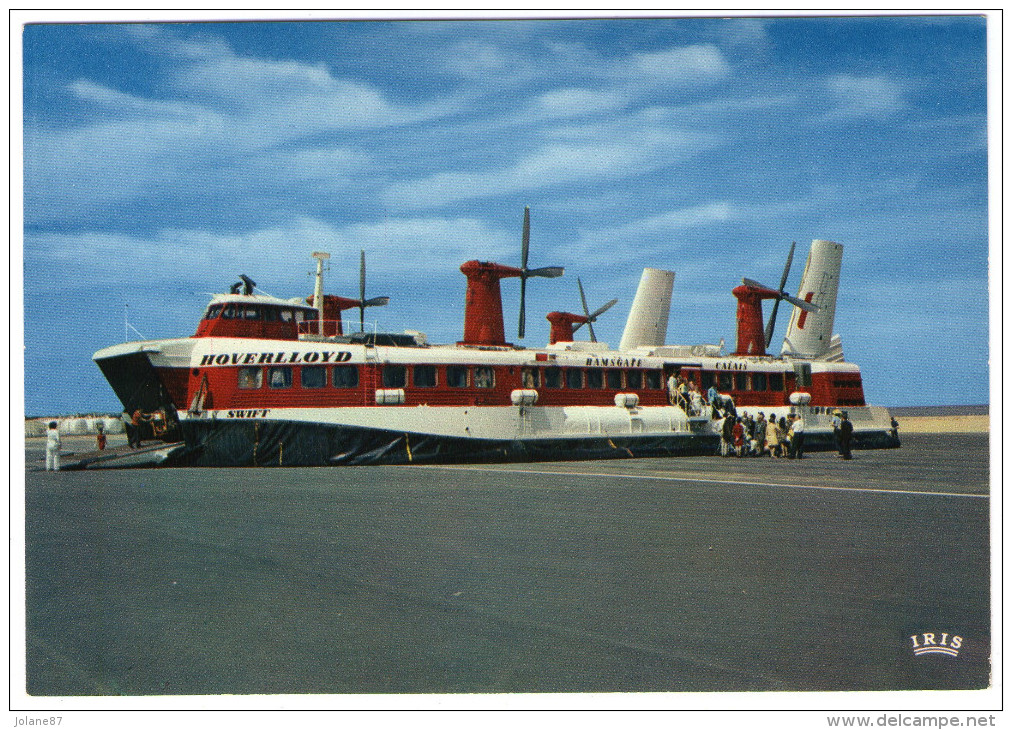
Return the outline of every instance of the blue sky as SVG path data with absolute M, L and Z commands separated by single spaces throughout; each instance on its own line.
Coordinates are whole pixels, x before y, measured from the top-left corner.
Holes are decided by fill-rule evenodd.
M 27 415 L 118 409 L 118 402 L 91 359 L 94 350 L 123 340 L 125 304 L 132 324 L 147 338 L 191 335 L 210 293 L 224 291 L 244 272 L 271 294 L 286 297 L 311 294 L 312 250 L 332 253 L 326 291 L 357 297 L 358 250 L 366 249 L 369 265 L 368 296 L 390 295 L 391 305 L 368 312 L 387 330 L 419 329 L 437 343 L 461 339 L 465 281 L 458 265 L 473 258 L 519 265 L 523 207 L 531 206 L 531 266 L 564 265 L 565 278 L 530 282 L 525 345 L 546 343 L 548 310 L 580 310 L 576 278 L 582 279 L 591 307 L 620 298 L 595 327 L 599 338 L 617 346 L 643 265 L 676 270 L 669 343 L 735 342 L 735 301 L 730 292 L 743 275 L 776 285 L 791 241 L 799 243 L 789 287 L 796 291 L 810 240 L 827 237 L 845 245 L 836 324 L 848 359 L 861 364 L 868 401 L 885 406 L 985 402 L 988 377 L 988 196 L 985 20 L 979 17 L 879 18 L 794 18 L 28 25 L 24 42 L 24 173 L 25 408 Z M 508 339 L 515 340 L 518 284 L 503 284 Z

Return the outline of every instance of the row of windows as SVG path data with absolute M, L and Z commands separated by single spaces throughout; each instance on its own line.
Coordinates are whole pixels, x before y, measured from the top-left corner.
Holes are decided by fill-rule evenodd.
M 720 372 L 704 371 L 702 375 L 702 387 L 704 391 L 715 385 L 719 392 L 739 391 L 751 391 L 755 392 L 778 391 L 784 391 L 784 378 L 783 373 L 741 372 L 719 371 Z
M 661 370 L 632 370 L 547 367 L 545 368 L 521 368 L 521 385 L 526 388 L 567 389 L 658 389 L 664 388 Z M 329 371 L 332 388 L 356 388 L 359 384 L 359 371 L 356 365 L 302 366 L 300 370 L 301 388 L 326 388 Z M 263 387 L 265 374 L 268 387 L 281 389 L 293 387 L 293 368 L 289 366 L 243 367 L 238 369 L 238 387 L 242 389 L 257 389 Z M 492 388 L 495 384 L 495 371 L 491 367 L 447 366 L 445 370 L 446 386 L 453 388 Z M 401 388 L 407 386 L 408 370 L 407 366 L 387 364 L 382 367 L 380 381 L 383 388 Z M 437 386 L 437 367 L 433 365 L 415 365 L 410 368 L 412 385 L 423 388 Z
M 211 306 L 205 315 L 204 320 L 225 319 L 232 319 L 252 321 L 280 322 L 301 322 L 315 314 L 304 310 L 265 305 L 258 305 L 234 303 L 224 305 L 220 304 Z

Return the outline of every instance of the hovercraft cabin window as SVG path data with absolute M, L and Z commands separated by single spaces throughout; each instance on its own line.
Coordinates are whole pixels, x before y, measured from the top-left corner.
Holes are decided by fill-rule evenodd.
M 603 370 L 593 368 L 586 371 L 586 387 L 589 389 L 601 389 L 603 386 Z
M 528 389 L 539 387 L 539 372 L 537 368 L 524 367 L 521 371 L 521 386 Z
M 758 392 L 767 391 L 767 377 L 766 373 L 758 372 L 752 372 L 752 390 Z
M 436 367 L 433 365 L 416 365 L 412 367 L 413 373 L 413 385 L 416 387 L 436 387 Z
M 212 320 L 218 317 L 221 312 L 223 308 L 223 305 L 212 305 L 208 310 L 204 318 L 206 320 Z
M 737 391 L 747 391 L 747 373 L 743 372 L 738 372 L 734 374 L 734 389 Z
M 657 390 L 662 388 L 662 373 L 658 370 L 645 370 L 646 389 L 650 389 Z
M 622 388 L 622 370 L 610 369 L 605 372 L 607 388 L 613 390 L 618 390 Z
M 494 374 L 494 370 L 490 367 L 476 367 L 474 374 L 474 386 L 480 388 L 493 388 L 495 383 Z
M 357 365 L 337 365 L 332 368 L 332 375 L 333 387 L 346 389 L 358 387 L 359 381 L 359 374 Z
M 454 388 L 466 388 L 468 385 L 468 368 L 465 366 L 447 366 L 446 371 L 446 380 L 447 386 Z
M 732 374 L 726 371 L 717 372 L 717 385 L 718 391 L 725 393 L 732 390 L 733 381 Z
M 293 377 L 292 368 L 288 366 L 270 367 L 268 381 L 270 387 L 278 389 L 291 387 L 293 382 Z
M 774 391 L 784 391 L 784 380 L 783 373 L 769 373 L 768 379 L 769 383 L 769 390 Z
M 241 389 L 257 389 L 261 387 L 263 383 L 263 369 L 259 367 L 240 367 L 238 370 L 238 387 Z
M 406 383 L 406 370 L 405 366 L 399 365 L 388 365 L 383 365 L 382 374 L 382 382 L 384 388 L 403 388 Z
M 544 369 L 543 373 L 544 387 L 550 389 L 558 389 L 562 387 L 562 372 L 560 367 L 549 367 Z
M 639 370 L 628 370 L 626 373 L 626 379 L 627 387 L 632 390 L 640 390 L 643 386 L 643 372 Z
M 566 368 L 565 375 L 566 387 L 570 389 L 579 389 L 583 388 L 583 370 L 576 368 Z
M 300 373 L 301 379 L 301 384 L 303 388 L 322 388 L 326 386 L 326 368 L 321 366 L 303 366 Z

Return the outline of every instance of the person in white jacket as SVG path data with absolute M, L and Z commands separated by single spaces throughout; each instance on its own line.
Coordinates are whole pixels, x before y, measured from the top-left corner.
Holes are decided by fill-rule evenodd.
M 61 440 L 56 420 L 52 421 L 48 424 L 46 444 L 46 470 L 60 471 L 60 456 Z

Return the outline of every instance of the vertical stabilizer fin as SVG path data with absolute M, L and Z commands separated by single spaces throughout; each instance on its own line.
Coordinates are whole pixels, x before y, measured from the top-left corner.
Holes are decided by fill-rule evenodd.
M 815 239 L 812 243 L 797 298 L 818 305 L 819 310 L 813 313 L 794 308 L 782 348 L 781 354 L 814 359 L 824 359 L 830 352 L 832 334 L 841 267 L 843 246 L 832 241 Z
M 645 346 L 664 346 L 666 339 L 671 299 L 675 272 L 651 268 L 644 268 L 634 300 L 632 304 L 620 345 L 620 349 L 624 350 Z

